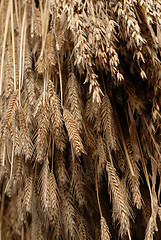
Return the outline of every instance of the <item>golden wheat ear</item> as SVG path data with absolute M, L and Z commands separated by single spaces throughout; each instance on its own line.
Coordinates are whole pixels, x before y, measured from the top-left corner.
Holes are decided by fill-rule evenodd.
M 61 187 L 65 185 L 67 182 L 68 184 L 69 178 L 68 173 L 67 171 L 65 158 L 63 154 L 63 153 L 58 150 L 57 150 L 55 154 L 55 163 L 56 175 L 58 186 Z
M 133 150 L 129 139 L 128 138 L 126 142 L 127 146 L 128 152 L 132 166 L 134 170 L 135 174 L 135 176 L 132 176 L 131 172 L 129 168 L 128 169 L 127 167 L 128 171 L 126 169 L 126 173 L 125 173 L 127 176 L 130 187 L 133 197 L 133 200 L 134 206 L 135 204 L 138 209 L 141 209 L 142 205 L 142 199 L 140 191 L 139 173 L 137 162 L 134 159 Z
M 111 239 L 109 229 L 105 219 L 102 215 L 101 218 L 100 222 L 101 228 L 101 240 L 110 240 Z
M 82 120 L 83 122 L 82 115 L 82 111 L 83 107 L 82 106 L 81 97 L 79 93 L 80 89 L 79 88 L 78 82 L 74 73 L 71 73 L 68 80 L 65 93 L 65 102 L 64 104 L 67 109 L 73 114 L 73 117 L 77 124 L 77 129 L 78 127 L 79 132 L 81 132 L 82 126 Z
M 26 157 L 26 159 L 30 159 L 32 155 L 32 146 L 30 136 L 29 130 L 26 123 L 25 114 L 23 109 L 20 105 L 19 108 L 19 113 L 20 129 L 20 133 L 22 141 L 23 150 Z
M 79 206 L 80 207 L 84 205 L 85 207 L 86 203 L 86 191 L 84 179 L 83 172 L 83 170 L 81 166 L 78 162 L 72 164 L 72 171 L 71 188 L 73 193 L 75 194 L 77 202 L 78 202 Z
M 24 208 L 25 206 L 26 212 L 31 214 L 32 212 L 32 204 L 33 188 L 33 178 L 32 173 L 29 173 L 25 178 L 25 193 L 23 203 Z
M 13 86 L 14 82 L 12 81 L 14 81 L 13 76 L 13 70 L 12 55 L 12 49 L 8 47 L 6 55 L 7 55 L 7 59 L 5 69 L 5 73 L 6 85 L 6 89 L 5 94 L 7 98 L 10 97 L 10 96 L 13 92 Z
M 49 109 L 48 102 L 46 102 L 44 106 L 42 102 L 41 109 L 41 111 L 38 117 L 38 129 L 36 143 L 37 157 L 36 159 L 37 161 L 42 163 L 44 159 L 46 156 L 47 150 L 46 146 L 48 146 L 47 144 L 47 140 L 49 128 Z
M 115 126 L 113 112 L 112 106 L 110 102 L 110 100 L 107 94 L 105 94 L 102 100 L 102 114 L 103 128 L 104 133 L 105 131 L 106 140 L 107 138 L 107 143 L 110 145 L 111 149 L 116 150 L 117 148 L 117 138 Z
M 69 192 L 67 186 L 64 186 L 62 189 L 61 193 L 62 203 L 62 213 L 64 226 L 65 236 L 68 239 L 78 238 L 78 228 L 76 218 L 76 211 L 74 207 L 74 203 L 73 202 L 72 197 Z
M 55 40 L 53 35 L 52 31 L 51 31 L 47 33 L 46 43 L 47 61 L 51 67 L 56 65 L 57 61 L 58 61 L 57 58 L 56 50 L 55 47 L 56 49 L 56 44 L 54 40 Z
M 119 178 L 117 174 L 116 175 L 116 170 L 112 164 L 108 161 L 107 161 L 106 165 L 106 169 L 108 176 L 108 180 L 109 186 L 111 190 L 113 198 L 113 204 L 114 210 L 113 208 L 114 213 L 113 215 L 114 219 L 119 221 L 120 225 L 120 234 L 121 236 L 127 233 L 130 234 L 130 216 L 131 216 L 127 199 L 125 199 L 125 195 L 123 191 L 123 187 Z
M 49 203 L 49 162 L 47 156 L 45 160 L 44 158 L 43 164 L 40 175 L 40 188 L 41 200 L 43 208 L 46 212 L 48 211 Z
M 77 125 L 74 119 L 72 114 L 66 109 L 64 107 L 63 111 L 63 115 L 66 128 L 68 133 L 69 139 L 73 145 L 75 151 L 78 156 L 79 156 L 83 153 L 86 153 L 83 146 L 81 138 L 79 134 L 79 132 L 77 128 Z
M 34 192 L 32 201 L 32 215 L 31 230 L 31 238 L 32 240 L 36 239 L 37 240 L 42 238 L 42 224 L 40 218 L 38 214 L 37 205 L 36 201 L 37 201 L 36 195 Z
M 65 38 L 64 37 L 65 32 L 67 28 L 67 19 L 66 12 L 64 11 L 60 14 L 62 15 L 58 15 L 55 19 L 54 31 L 56 42 L 56 47 L 57 51 L 61 51 L 62 47 L 64 43 Z
M 55 177 L 53 172 L 52 171 L 49 175 L 49 199 L 48 214 L 50 222 L 51 225 L 55 227 L 56 224 L 58 228 L 61 228 L 61 222 L 60 213 L 61 215 L 60 208 L 59 197 L 58 192 L 58 188 Z
M 50 110 L 51 108 L 50 115 L 52 131 L 51 132 L 54 139 L 55 143 L 56 146 L 59 150 L 64 151 L 65 147 L 65 138 L 64 134 L 63 119 L 61 111 L 60 100 L 57 94 L 56 93 L 54 85 L 52 81 L 50 79 L 48 82 L 48 92 L 49 96 Z
M 17 108 L 18 94 L 18 90 L 16 90 L 12 95 L 9 102 L 7 111 L 5 116 L 4 117 L 2 124 L 2 129 L 5 128 L 9 128 L 10 125 L 12 120 L 15 115 L 15 112 Z

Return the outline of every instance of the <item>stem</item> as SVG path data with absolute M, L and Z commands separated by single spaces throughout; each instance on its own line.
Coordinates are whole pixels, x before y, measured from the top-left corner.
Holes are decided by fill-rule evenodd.
M 23 18 L 21 33 L 21 37 L 20 50 L 20 54 L 19 69 L 19 103 L 20 101 L 21 86 L 22 76 L 22 64 L 23 66 L 22 60 L 23 46 L 25 33 L 24 28 L 25 30 L 26 11 L 26 4 L 25 6 Z
M 59 72 L 60 86 L 61 100 L 61 104 L 63 107 L 63 92 L 62 79 L 61 67 L 59 53 L 58 56 L 58 60 Z
M 19 25 L 19 29 L 21 29 L 21 2 L 22 1 L 18 0 L 18 10 L 19 20 L 18 21 Z
M 14 32 L 14 26 L 13 11 L 13 3 L 11 0 L 11 20 L 12 34 L 12 47 L 13 59 L 14 73 L 14 91 L 16 91 L 16 70 L 15 55 L 15 47 Z
M 0 16 L 3 16 L 1 14 L 4 2 L 4 0 L 1 0 L 0 7 Z
M 21 240 L 24 240 L 24 225 L 22 225 L 21 232 Z
M 135 174 L 132 166 L 131 163 L 128 152 L 124 138 L 123 134 L 119 120 L 120 119 L 117 119 L 118 121 L 117 120 L 119 129 L 121 137 L 121 138 L 123 145 L 123 146 L 127 160 L 129 167 L 129 168 L 131 172 L 132 176 L 135 176 Z
M 34 16 L 33 18 L 34 14 L 34 1 L 32 1 L 32 10 L 31 23 L 31 36 L 33 39 L 34 35 Z
M 2 195 L 1 203 L 0 216 L 0 240 L 2 240 L 2 229 L 3 215 L 4 209 L 5 195 L 5 182 L 3 182 Z
M 17 23 L 17 25 L 19 25 L 19 21 L 18 12 L 17 4 L 17 0 L 14 0 L 15 11 Z
M 131 115 L 132 117 L 132 119 L 135 124 L 134 127 L 135 125 L 136 134 L 139 148 L 141 156 L 141 162 L 143 169 L 144 173 L 148 188 L 149 188 L 149 191 L 152 204 L 153 202 L 153 197 L 152 193 L 149 179 L 149 175 L 147 169 L 144 156 L 142 149 L 142 148 L 138 134 L 135 121 L 133 117 L 133 115 Z M 144 120 L 145 122 L 145 117 Z
M 25 61 L 25 54 L 26 40 L 26 25 L 25 23 L 24 30 L 23 44 L 23 54 L 22 59 L 23 57 L 22 62 L 22 73 L 21 84 L 21 88 L 23 84 L 24 75 L 24 71 Z
M 4 63 L 5 49 L 7 37 L 8 29 L 9 22 L 11 10 L 11 7 L 10 7 L 12 0 L 10 0 L 8 5 L 6 18 L 5 25 L 4 38 L 3 43 L 2 54 L 1 63 L 1 67 L 0 82 L 0 97 L 2 94 L 2 85 L 3 73 Z
M 51 169 L 53 173 L 54 167 L 53 169 L 54 165 L 53 167 L 54 163 L 54 140 L 53 138 L 52 147 L 52 158 Z
M 3 156 L 2 166 L 5 166 L 5 162 L 6 148 L 6 142 L 4 142 Z
M 103 76 L 102 71 L 100 71 L 102 80 L 105 93 L 107 95 L 106 87 Z
M 102 212 L 101 207 L 99 195 L 98 186 L 97 172 L 97 164 L 95 159 L 95 180 L 96 188 L 97 200 L 100 214 L 102 217 Z
M 45 46 L 46 39 L 48 27 L 49 21 L 49 6 L 48 1 L 46 1 L 45 6 L 45 8 L 43 12 L 42 1 L 40 1 L 40 8 L 41 14 L 42 30 L 42 43 L 41 56 L 43 56 L 43 54 Z
M 43 107 L 45 105 L 46 91 L 46 71 L 45 69 L 44 80 L 44 85 L 43 98 Z
M 11 161 L 11 165 L 10 176 L 10 180 L 11 180 L 13 172 L 13 167 L 14 153 L 14 139 L 13 142 L 12 152 Z M 14 134 L 15 136 L 15 133 Z
M 145 124 L 151 137 L 155 147 L 160 158 L 161 160 L 161 156 L 160 151 L 154 138 L 150 130 L 146 120 L 145 117 L 143 117 Z
M 71 146 L 72 157 L 73 165 L 75 162 L 75 157 L 73 145 L 72 143 Z

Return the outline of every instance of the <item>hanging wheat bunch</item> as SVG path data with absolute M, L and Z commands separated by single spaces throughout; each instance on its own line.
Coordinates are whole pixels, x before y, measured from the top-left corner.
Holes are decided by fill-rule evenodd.
M 0 0 L 0 188 L 0 239 L 33 240 L 37 239 L 52 240 L 71 240 L 142 239 L 148 240 L 161 239 L 161 208 L 160 204 L 161 182 L 161 126 L 161 2 L 157 0 L 122 1 L 110 0 L 73 0 L 69 1 L 47 0 Z

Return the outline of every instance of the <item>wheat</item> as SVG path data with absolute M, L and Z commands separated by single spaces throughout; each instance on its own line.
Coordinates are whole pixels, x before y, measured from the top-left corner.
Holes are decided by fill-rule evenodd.
M 21 145 L 19 141 L 20 133 L 17 126 L 16 125 L 16 124 L 13 120 L 12 123 L 10 127 L 10 132 L 13 143 L 14 141 L 15 155 L 20 155 L 21 147 Z
M 54 223 L 54 225 L 56 221 L 60 221 L 58 220 L 59 210 L 58 193 L 58 189 L 55 177 L 53 173 L 51 172 L 49 175 L 49 182 L 48 186 L 49 190 L 49 196 L 50 200 L 49 198 L 50 203 L 49 201 L 48 211 L 49 217 L 52 224 Z
M 9 102 L 7 111 L 5 116 L 3 120 L 3 124 L 2 127 L 9 128 L 10 125 L 12 120 L 14 117 L 16 109 L 17 105 L 16 107 L 18 95 L 18 91 L 17 91 L 13 93 L 11 97 Z
M 59 149 L 62 151 L 63 151 L 65 147 L 65 143 L 63 127 L 63 123 L 61 110 L 60 105 L 60 101 L 55 91 L 53 83 L 51 80 L 49 80 L 48 85 L 48 89 L 50 101 L 50 105 L 51 109 L 50 115 L 52 127 L 54 140 L 57 147 Z
M 45 159 L 44 160 L 41 172 L 40 179 L 40 190 L 41 198 L 43 209 L 45 209 L 47 211 L 49 204 L 49 171 L 48 160 L 47 158 Z
M 24 207 L 25 205 L 26 211 L 26 212 L 31 213 L 32 209 L 32 193 L 33 179 L 32 180 L 33 176 L 31 174 L 27 176 L 26 175 L 25 182 L 25 193 L 23 203 Z
M 155 230 L 158 230 L 156 229 L 157 227 L 157 223 L 156 223 L 154 218 L 152 217 L 154 216 L 151 216 L 148 223 L 146 230 L 145 236 L 145 240 L 149 240 L 154 238 L 153 237 Z
M 65 163 L 65 159 L 62 153 L 58 151 L 57 151 L 55 155 L 55 165 L 56 169 L 57 179 L 59 186 L 62 186 L 68 182 L 68 175 Z
M 23 109 L 20 105 L 19 107 L 19 112 L 20 128 L 20 133 L 22 141 L 23 148 L 26 158 L 26 159 L 30 159 L 32 154 L 31 139 L 30 141 L 29 129 L 27 127 L 25 116 L 25 114 Z
M 130 213 L 127 202 L 124 197 L 123 191 L 120 180 L 116 173 L 116 171 L 112 164 L 111 163 L 107 161 L 106 165 L 106 169 L 108 174 L 108 178 L 109 184 L 111 189 L 115 204 L 116 210 L 115 209 L 116 213 L 115 219 L 118 219 L 120 224 L 120 234 L 123 235 L 123 233 L 129 232 L 130 225 L 129 216 L 130 218 Z
M 40 240 L 42 236 L 41 227 L 41 222 L 37 212 L 36 201 L 35 195 L 33 199 L 32 212 L 32 217 L 33 215 L 32 219 L 31 234 L 31 238 L 32 240 L 37 239 L 35 240 Z
M 121 1 L 111 0 L 107 1 L 101 0 L 97 1 L 85 0 L 60 1 L 56 0 L 44 1 L 40 0 L 32 1 L 0 0 L 0 7 L 0 185 L 0 239 L 43 239 L 60 240 L 69 239 L 73 240 L 82 239 L 88 240 L 95 239 L 160 239 L 161 231 L 161 223 L 157 217 L 160 213 L 160 177 L 161 137 L 160 133 L 161 113 L 161 66 L 160 62 L 161 48 L 161 4 L 159 0 Z
M 49 61 L 50 66 L 55 66 L 57 62 L 57 57 L 55 47 L 54 37 L 51 31 L 49 33 L 48 31 L 46 42 L 47 59 L 48 63 Z
M 76 200 L 78 201 L 80 207 L 81 206 L 82 206 L 86 204 L 86 196 L 85 198 L 86 194 L 85 185 L 83 178 L 83 171 L 81 167 L 82 166 L 77 163 L 74 163 L 72 167 L 72 175 L 71 186 L 73 190 L 74 191 L 76 196 Z
M 75 218 L 76 218 L 75 210 L 72 203 L 72 199 L 65 186 L 63 189 L 63 201 L 62 205 L 63 211 L 63 220 L 65 228 L 65 234 L 66 238 L 71 239 L 76 238 L 78 233 L 78 231 Z
M 110 238 L 109 228 L 108 227 L 105 219 L 102 215 L 101 217 L 101 240 L 109 240 Z
M 46 155 L 46 149 L 47 139 L 49 124 L 49 116 L 48 103 L 47 103 L 43 106 L 44 105 L 39 105 L 41 106 L 41 110 L 40 114 L 38 118 L 38 126 L 39 124 L 37 139 L 36 144 L 37 142 L 37 160 L 38 162 L 42 162 Z
M 35 94 L 34 79 L 33 72 L 32 70 L 30 71 L 26 71 L 25 73 L 25 77 L 27 85 L 28 96 L 30 104 L 33 106 L 34 106 L 35 102 Z
M 36 35 L 41 36 L 42 34 L 42 24 L 40 14 L 40 12 L 38 8 L 37 9 L 34 3 L 33 18 L 34 20 L 33 21 L 34 27 L 33 25 L 34 31 L 36 34 Z
M 7 62 L 5 67 L 5 71 L 6 85 L 6 96 L 7 98 L 12 94 L 13 90 L 13 67 L 12 63 L 11 50 L 13 49 L 8 49 L 7 52 Z
M 85 153 L 85 151 L 83 147 L 82 141 L 79 134 L 76 123 L 74 119 L 72 114 L 66 109 L 63 110 L 63 115 L 65 123 L 65 125 L 67 129 L 69 137 L 70 140 L 73 145 L 74 149 L 75 149 L 76 153 L 78 156 L 82 154 L 80 153 Z
M 102 118 L 104 129 L 106 135 L 107 141 L 110 146 L 113 150 L 116 150 L 117 146 L 117 142 L 116 141 L 117 139 L 115 126 L 114 121 L 112 106 L 110 102 L 110 100 L 108 96 L 106 94 L 103 98 L 102 103 Z
M 128 174 L 128 179 L 129 183 L 133 196 L 133 201 L 137 208 L 140 209 L 142 205 L 141 199 L 141 195 L 139 187 L 140 187 L 139 184 L 140 186 L 139 179 L 139 173 L 137 163 L 134 159 L 133 156 L 133 152 L 132 147 L 130 143 L 129 139 L 127 139 L 127 145 L 128 153 L 130 157 L 131 163 L 135 173 L 135 176 L 132 176 L 130 170 Z
M 71 73 L 68 80 L 66 90 L 66 94 L 65 105 L 68 110 L 73 114 L 73 117 L 77 124 L 77 128 L 80 132 L 82 128 L 82 117 L 81 108 L 82 110 L 81 98 L 79 92 L 79 86 L 75 75 L 73 74 L 75 73 Z
M 58 51 L 60 51 L 63 45 L 64 41 L 64 34 L 66 30 L 66 25 L 67 27 L 66 22 L 67 24 L 66 19 L 67 21 L 66 17 L 66 13 L 64 12 L 62 12 L 60 16 L 59 14 L 55 19 L 54 32 L 56 40 L 56 47 Z
M 78 225 L 79 235 L 80 240 L 84 240 L 83 239 L 87 240 L 91 240 L 92 238 L 90 234 L 90 230 L 88 229 L 87 222 L 85 218 L 78 214 L 77 218 L 79 219 L 78 221 L 79 227 Z
M 19 182 L 23 179 L 24 167 L 24 160 L 22 156 L 21 154 L 21 156 L 17 155 L 15 157 L 15 179 L 18 183 Z
M 39 74 L 44 74 L 47 67 L 46 58 L 45 54 L 41 55 L 40 55 L 36 63 L 36 67 Z
M 106 167 L 107 155 L 105 149 L 104 143 L 101 135 L 98 137 L 98 141 L 97 146 L 98 146 L 97 150 L 98 158 L 99 158 L 98 161 L 97 171 L 98 175 L 98 180 L 100 180 L 102 176 L 103 172 L 104 171 Z

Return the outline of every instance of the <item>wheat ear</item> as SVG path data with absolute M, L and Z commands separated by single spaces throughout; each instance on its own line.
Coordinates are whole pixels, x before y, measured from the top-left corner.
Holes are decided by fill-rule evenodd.
M 20 133 L 22 141 L 23 148 L 26 158 L 26 159 L 30 159 L 32 154 L 31 140 L 30 137 L 29 130 L 26 123 L 25 114 L 23 109 L 20 105 L 19 108 L 19 112 L 20 128 Z
M 101 227 L 101 240 L 110 240 L 111 239 L 110 235 L 109 228 L 107 225 L 105 218 L 102 216 L 101 217 L 101 221 L 100 219 Z
M 65 105 L 68 110 L 73 114 L 73 117 L 77 124 L 77 127 L 79 131 L 82 129 L 82 114 L 81 112 L 82 108 L 81 99 L 79 95 L 79 86 L 75 75 L 73 74 L 75 73 L 71 73 L 70 75 L 67 83 L 65 95 L 66 95 L 65 101 Z
M 85 153 L 84 147 L 83 146 L 82 141 L 77 128 L 77 125 L 74 119 L 72 114 L 66 109 L 64 107 L 63 111 L 63 115 L 66 128 L 68 132 L 69 139 L 73 145 L 73 146 L 75 150 L 77 155 L 79 156 L 83 153 Z
M 120 224 L 120 234 L 122 235 L 125 233 L 129 233 L 130 225 L 129 216 L 130 218 L 130 213 L 127 202 L 124 197 L 124 195 L 121 184 L 120 180 L 113 165 L 108 161 L 107 160 L 106 168 L 108 176 L 109 185 L 111 189 L 114 200 L 115 201 L 116 209 L 117 212 L 115 218 L 118 219 L 118 220 Z
M 109 146 L 110 144 L 111 149 L 116 150 L 117 148 L 117 143 L 116 141 L 117 139 L 115 126 L 113 113 L 112 106 L 109 99 L 108 95 L 104 95 L 103 99 L 102 100 L 102 118 L 104 129 Z

